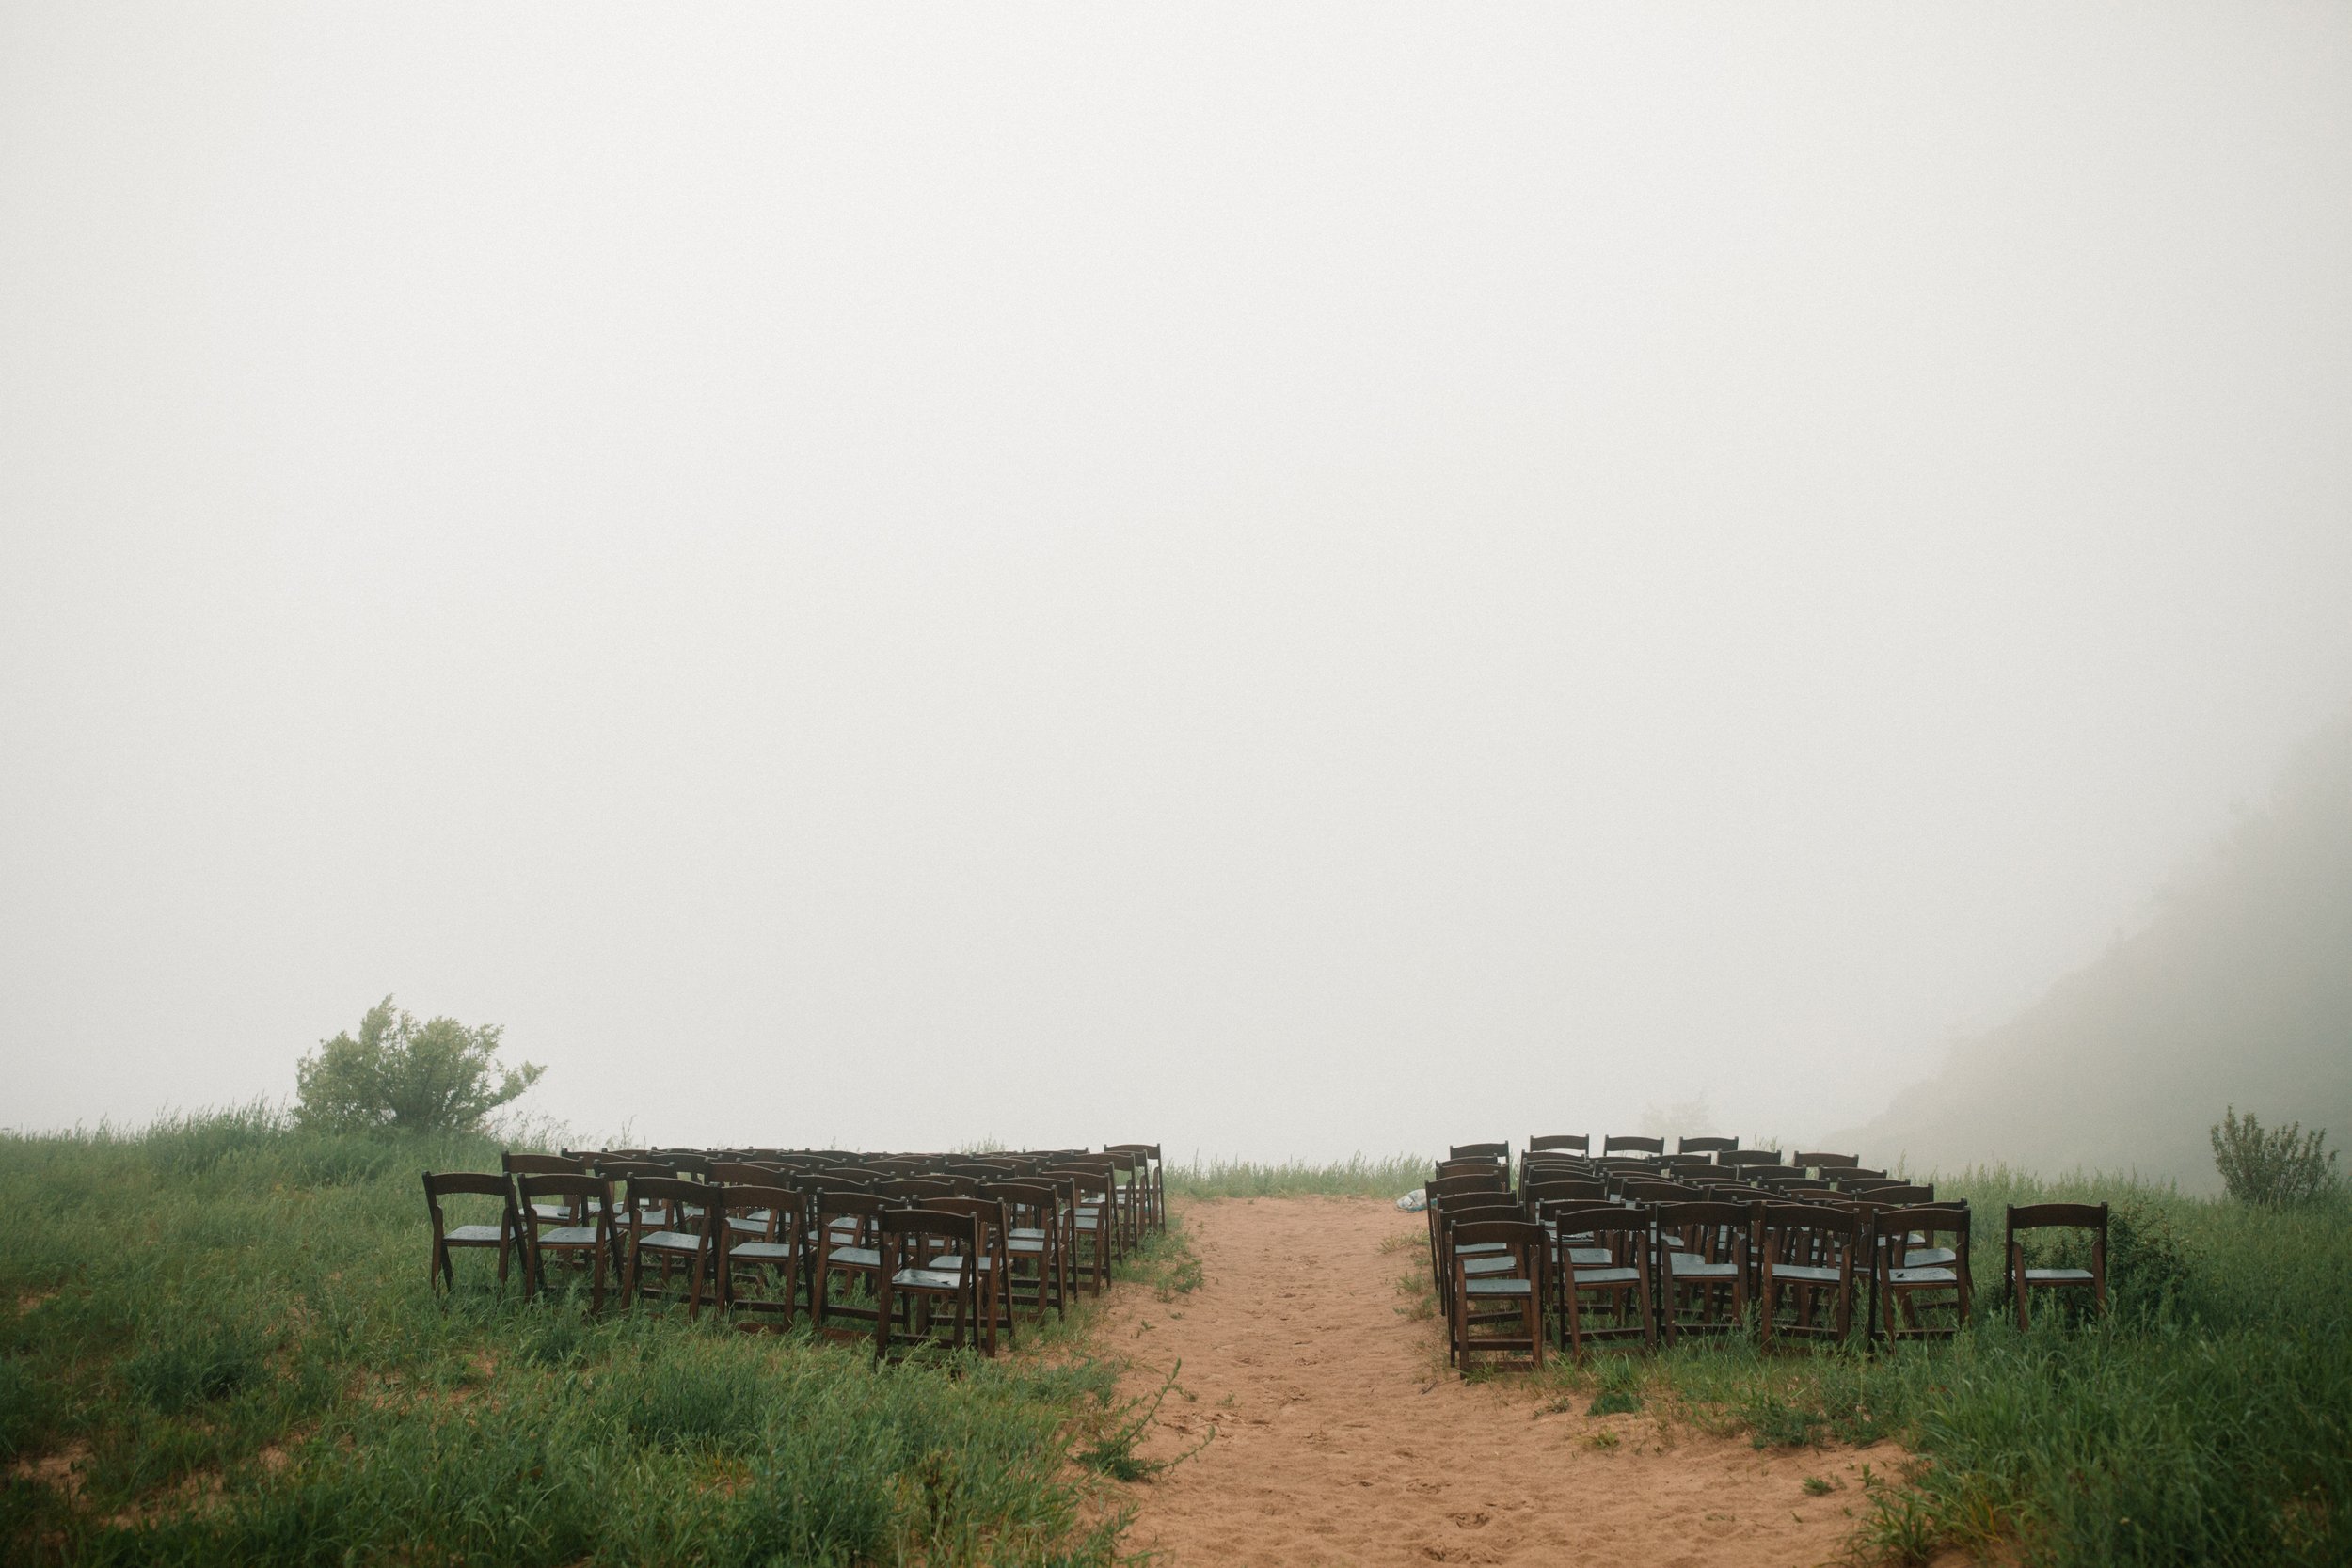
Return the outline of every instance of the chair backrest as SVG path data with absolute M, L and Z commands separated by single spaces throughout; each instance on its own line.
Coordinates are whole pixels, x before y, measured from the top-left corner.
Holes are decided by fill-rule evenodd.
M 946 1182 L 929 1179 L 900 1178 L 876 1182 L 870 1190 L 876 1196 L 887 1201 L 903 1204 L 919 1204 L 932 1198 L 955 1196 L 959 1189 Z
M 1706 1199 L 1659 1202 L 1651 1212 L 1661 1241 L 1668 1235 L 1694 1230 L 1713 1229 L 1731 1237 L 1736 1250 L 1743 1257 L 1749 1238 L 1754 1211 L 1753 1204 Z
M 1859 1167 L 1859 1156 L 1814 1151 L 1798 1151 L 1789 1156 L 1789 1164 L 1802 1167 L 1829 1168 L 1847 1168 Z
M 1770 1246 L 1774 1240 L 1798 1232 L 1842 1241 L 1841 1254 L 1851 1245 L 1862 1227 L 1862 1219 L 1853 1210 L 1821 1205 L 1768 1201 L 1756 1206 L 1754 1212 L 1757 1235 Z
M 1590 1153 L 1590 1134 L 1552 1134 L 1533 1136 L 1527 1142 L 1526 1148 L 1529 1153 L 1558 1151 L 1568 1151 L 1580 1154 Z
M 885 1255 L 908 1239 L 948 1243 L 961 1251 L 966 1271 L 974 1266 L 973 1258 L 980 1243 L 980 1222 L 972 1213 L 928 1207 L 883 1207 L 875 1219 Z
M 441 1227 L 443 1216 L 440 1200 L 443 1196 L 477 1196 L 501 1198 L 502 1208 L 501 1224 L 512 1222 L 516 1202 L 512 1179 L 506 1174 L 470 1172 L 425 1173 L 423 1177 L 423 1185 L 431 1217 L 437 1230 Z
M 646 1210 L 657 1209 L 664 1212 L 661 1223 L 668 1228 L 687 1228 L 683 1206 L 706 1207 L 713 1189 L 707 1184 L 671 1176 L 631 1176 L 625 1184 L 623 1203 L 628 1222 L 633 1227 L 644 1225 Z
M 1620 1195 L 1631 1202 L 1679 1202 L 1698 1200 L 1704 1196 L 1696 1186 L 1689 1183 L 1660 1179 L 1626 1178 L 1617 1184 Z
M 2005 1230 L 2011 1243 L 2019 1232 L 2046 1228 L 2080 1228 L 2095 1231 L 2094 1245 L 2104 1253 L 2108 1225 L 2109 1206 L 2103 1202 L 2097 1204 L 2056 1203 L 2008 1207 Z
M 1602 1150 L 1604 1156 L 1622 1153 L 1657 1155 L 1664 1153 L 1664 1139 L 1661 1137 L 1649 1137 L 1638 1135 L 1605 1135 Z
M 1768 1149 L 1742 1149 L 1735 1148 L 1720 1152 L 1717 1157 L 1717 1164 L 1729 1166 L 1771 1166 L 1784 1164 L 1778 1151 Z
M 1595 1204 L 1565 1200 L 1542 1203 L 1541 1220 L 1565 1234 L 1634 1233 L 1646 1236 L 1654 1220 L 1650 1208 L 1605 1203 Z
M 520 1216 L 533 1227 L 532 1234 L 537 1235 L 536 1227 L 546 1219 L 533 1206 L 536 1198 L 548 1197 L 594 1201 L 598 1205 L 594 1223 L 604 1226 L 612 1205 L 612 1186 L 607 1178 L 572 1173 L 519 1174 L 513 1179 L 520 1199 Z
M 1608 1184 L 1604 1180 L 1589 1178 L 1557 1178 L 1546 1177 L 1524 1184 L 1521 1190 L 1524 1201 L 1531 1206 L 1558 1201 L 1604 1202 L 1608 1196 Z
M 1861 1186 L 1840 1183 L 1837 1190 L 1843 1195 L 1882 1206 L 1894 1205 L 1898 1206 L 1933 1203 L 1936 1199 L 1933 1185 L 1889 1182 Z
M 1522 1218 L 1467 1218 L 1453 1227 L 1452 1240 L 1458 1267 L 1461 1247 L 1503 1243 L 1518 1257 L 1520 1267 L 1539 1275 L 1549 1243 L 1549 1231 L 1538 1223 Z
M 1483 1159 L 1502 1160 L 1508 1158 L 1509 1148 L 1508 1141 L 1473 1143 L 1450 1147 L 1448 1160 Z
M 1712 1135 L 1678 1137 L 1677 1141 L 1677 1155 L 1710 1154 L 1737 1149 L 1739 1146 L 1738 1137 Z
M 1424 1193 L 1432 1197 L 1464 1192 L 1502 1192 L 1507 1190 L 1507 1182 L 1499 1166 L 1436 1177 L 1424 1183 Z
M 978 1196 L 993 1199 L 1004 1207 L 1009 1224 L 1019 1227 L 1025 1219 L 1033 1222 L 1036 1228 L 1049 1229 L 1061 1206 L 1060 1190 L 1049 1184 L 1039 1182 L 998 1181 L 983 1184 Z
M 1973 1218 L 1968 1203 L 1957 1201 L 1896 1207 L 1873 1211 L 1870 1218 L 1883 1250 L 1904 1242 L 1914 1233 L 1931 1239 L 1940 1234 L 1957 1235 L 1954 1249 L 1964 1260 L 1969 1255 Z M 1888 1259 L 1893 1266 L 1901 1266 L 1901 1255 L 1897 1251 Z
M 715 1183 L 740 1185 L 772 1181 L 786 1174 L 776 1164 L 765 1161 L 736 1160 L 710 1162 L 707 1179 Z
M 665 1162 L 599 1159 L 596 1174 L 607 1180 L 626 1180 L 641 1177 L 671 1177 L 673 1173 Z

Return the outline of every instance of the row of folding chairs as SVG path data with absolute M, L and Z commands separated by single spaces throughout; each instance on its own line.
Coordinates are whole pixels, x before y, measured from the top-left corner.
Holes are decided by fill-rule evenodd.
M 501 1172 L 426 1174 L 435 1283 L 453 1285 L 453 1248 L 496 1248 L 501 1282 L 518 1258 L 527 1293 L 546 1289 L 548 1265 L 569 1263 L 588 1276 L 592 1311 L 602 1311 L 610 1279 L 628 1303 L 651 1296 L 682 1300 L 692 1318 L 707 1305 L 746 1325 L 787 1327 L 804 1315 L 818 1332 L 836 1338 L 873 1334 L 879 1354 L 898 1340 L 936 1338 L 990 1352 L 1012 1339 L 1020 1315 L 1065 1314 L 1076 1292 L 1100 1293 L 1119 1259 L 1166 1219 L 1156 1147 L 1128 1146 L 1106 1151 L 1066 1150 L 980 1156 L 863 1156 L 837 1151 L 628 1149 L 505 1154 Z M 462 1194 L 500 1199 L 496 1223 L 450 1225 L 441 1199 Z
M 1638 1159 L 1587 1158 L 1569 1150 L 1534 1148 L 1519 1162 L 1514 1187 L 1507 1149 L 1498 1145 L 1456 1146 L 1425 1187 L 1433 1272 L 1454 1358 L 1466 1367 L 1473 1353 L 1541 1357 L 1547 1337 L 1573 1354 L 1596 1340 L 1637 1339 L 1649 1348 L 1689 1335 L 1757 1332 L 1767 1344 L 1783 1338 L 1845 1339 L 1861 1309 L 1866 1338 L 1887 1340 L 1948 1336 L 1966 1326 L 1973 1305 L 1972 1216 L 1965 1203 L 1936 1202 L 1933 1187 L 1861 1172 L 1860 1162 L 1772 1168 L 1737 1164 L 1696 1170 L 1656 1149 Z M 2035 1291 L 2083 1289 L 2105 1309 L 2106 1205 L 2044 1205 L 2009 1209 L 2004 1271 L 2021 1327 Z M 2026 1232 L 2075 1227 L 2090 1234 L 2090 1269 L 2032 1267 L 2026 1254 Z

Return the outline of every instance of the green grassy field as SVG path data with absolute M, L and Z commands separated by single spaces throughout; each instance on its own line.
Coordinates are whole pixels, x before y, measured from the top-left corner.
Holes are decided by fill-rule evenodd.
M 460 1254 L 454 1297 L 429 1294 L 420 1169 L 496 1169 L 497 1145 L 296 1134 L 256 1111 L 181 1118 L 133 1135 L 0 1137 L 0 1203 L 10 1217 L 0 1274 L 0 1560 L 34 1563 L 1110 1563 L 1124 1520 L 1096 1469 L 1116 1469 L 1132 1415 L 1114 1397 L 1115 1367 L 1084 1352 L 1084 1313 L 1041 1337 L 1024 1327 L 1024 1355 L 876 1369 L 868 1349 L 688 1324 L 681 1311 L 584 1313 L 578 1298 L 530 1305 L 494 1288 L 491 1256 Z M 1182 1275 L 1182 1239 L 1129 1272 Z
M 1589 1410 L 1659 1409 L 1767 1446 L 1897 1440 L 1920 1456 L 1914 1469 L 1857 1499 L 1857 1555 L 1862 1560 L 1919 1564 L 1943 1546 L 2005 1551 L 2029 1566 L 2340 1564 L 2352 1562 L 2352 1213 L 2341 1202 L 2291 1212 L 2262 1211 L 2116 1180 L 2038 1181 L 2000 1170 L 1938 1180 L 1938 1196 L 1973 1204 L 1977 1324 L 1953 1343 L 1911 1343 L 1874 1356 L 1834 1351 L 1763 1355 L 1749 1343 L 1687 1347 L 1650 1359 L 1601 1351 L 1586 1369 L 1558 1363 L 1551 1373 Z M 2008 1203 L 2104 1199 L 2116 1205 L 2109 1244 L 2115 1312 L 2105 1322 L 2074 1323 L 2039 1302 L 2033 1332 L 2019 1334 L 1999 1298 L 2002 1211 Z

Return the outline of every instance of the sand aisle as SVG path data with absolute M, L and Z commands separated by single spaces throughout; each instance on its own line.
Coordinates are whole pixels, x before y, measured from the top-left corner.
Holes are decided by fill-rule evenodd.
M 1104 1325 L 1109 1343 L 1136 1359 L 1127 1386 L 1141 1392 L 1181 1356 L 1184 1398 L 1171 1394 L 1144 1452 L 1160 1457 L 1217 1431 L 1208 1449 L 1172 1471 L 1129 1489 L 1140 1513 L 1131 1545 L 1163 1551 L 1174 1568 L 1239 1564 L 1570 1563 L 1809 1568 L 1833 1557 L 1862 1506 L 1858 1473 L 1864 1460 L 1883 1474 L 1900 1465 L 1899 1449 L 1758 1453 L 1743 1439 L 1714 1439 L 1639 1415 L 1588 1419 L 1581 1411 L 1556 1412 L 1513 1379 L 1470 1387 L 1446 1370 L 1439 1326 L 1404 1315 L 1396 1279 L 1424 1264 L 1422 1219 L 1378 1200 L 1305 1198 L 1215 1201 L 1184 1211 L 1206 1283 L 1166 1303 L 1140 1290 L 1115 1305 Z M 1809 1497 L 1801 1484 L 1810 1475 L 1839 1483 L 1828 1496 Z M 1382 1252 L 1384 1239 L 1412 1236 L 1413 1249 Z M 1592 1442 L 1604 1431 L 1618 1434 L 1613 1449 Z

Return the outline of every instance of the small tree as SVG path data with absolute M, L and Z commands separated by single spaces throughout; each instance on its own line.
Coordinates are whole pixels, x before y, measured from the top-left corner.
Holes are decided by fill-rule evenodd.
M 491 1110 L 516 1099 L 541 1076 L 544 1068 L 524 1062 L 517 1069 L 503 1069 L 495 1058 L 503 1026 L 488 1024 L 470 1029 L 445 1016 L 421 1023 L 389 996 L 363 1016 L 357 1039 L 346 1032 L 326 1041 L 298 1064 L 296 1119 L 301 1125 L 338 1132 L 383 1128 L 431 1132 L 473 1130 Z
M 2251 1204 L 2277 1206 L 2307 1203 L 2332 1191 L 2337 1183 L 2334 1169 L 2337 1152 L 2324 1150 L 2325 1130 L 2303 1132 L 2298 1122 L 2265 1132 L 2252 1113 L 2240 1119 L 2233 1106 L 2226 1108 L 2224 1120 L 2210 1130 L 2217 1166 L 2232 1197 Z

